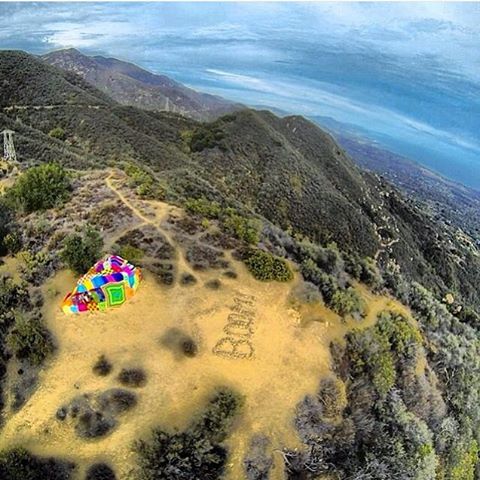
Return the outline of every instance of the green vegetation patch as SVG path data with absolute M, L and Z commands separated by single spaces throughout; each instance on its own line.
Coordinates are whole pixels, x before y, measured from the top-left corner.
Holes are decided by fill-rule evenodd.
M 141 198 L 163 200 L 165 197 L 165 189 L 156 179 L 153 175 L 145 169 L 133 163 L 126 163 L 123 168 L 130 180 L 130 186 L 135 189 L 136 192 Z
M 71 270 L 78 274 L 84 273 L 98 260 L 102 252 L 103 242 L 100 233 L 88 226 L 83 235 L 73 234 L 66 239 L 64 248 L 61 255 L 63 260 Z
M 334 292 L 331 298 L 330 306 L 336 313 L 344 317 L 350 315 L 356 315 L 365 316 L 366 304 L 361 296 L 352 286 L 344 290 L 339 289 Z
M 213 219 L 218 220 L 220 228 L 226 233 L 243 242 L 254 245 L 258 243 L 260 239 L 260 232 L 261 224 L 258 220 L 241 215 L 238 211 L 230 207 L 223 207 L 220 203 L 203 198 L 191 199 L 186 200 L 185 205 L 185 209 L 192 214 L 203 217 L 206 219 Z
M 386 311 L 380 314 L 376 325 L 364 330 L 354 330 L 347 335 L 347 350 L 350 363 L 354 373 L 358 375 L 363 372 L 368 374 L 379 395 L 384 398 L 395 384 L 397 376 L 397 369 L 401 369 L 406 366 L 414 366 L 417 360 L 418 350 L 422 343 L 422 338 L 417 328 L 401 315 Z
M 227 451 L 223 443 L 227 436 L 234 418 L 241 408 L 242 400 L 238 395 L 228 389 L 221 389 L 215 395 L 204 410 L 186 431 L 175 433 L 170 433 L 158 428 L 153 430 L 151 438 L 147 441 L 142 440 L 137 442 L 136 447 L 139 460 L 139 480 L 149 480 L 153 479 L 162 480 L 208 479 L 215 480 L 222 478 L 227 457 Z
M 37 366 L 42 364 L 46 357 L 52 353 L 54 349 L 53 340 L 50 333 L 43 324 L 42 318 L 35 315 L 28 315 L 24 312 L 16 311 L 14 324 L 6 338 L 6 344 L 10 352 L 20 359 L 27 359 L 31 365 Z
M 448 469 L 447 476 L 449 480 L 476 480 L 475 472 L 476 466 L 478 462 L 479 448 L 476 440 L 471 440 L 468 444 L 461 443 L 454 446 L 451 456 L 451 463 Z
M 190 131 L 186 131 L 182 132 L 182 139 L 186 142 L 191 152 L 200 152 L 206 149 L 217 147 L 224 148 L 224 145 L 222 141 L 225 137 L 225 133 L 221 127 L 216 121 L 214 123 L 202 125 Z
M 0 257 L 8 252 L 9 252 L 9 244 L 8 237 L 12 234 L 12 230 L 13 214 L 12 210 L 3 199 L 0 199 Z
M 248 269 L 257 280 L 264 281 L 273 281 L 286 282 L 293 279 L 293 273 L 286 260 L 275 256 L 268 252 L 258 249 L 251 249 L 244 255 L 244 262 Z
M 54 138 L 60 140 L 65 140 L 66 136 L 65 130 L 63 128 L 59 127 L 56 127 L 49 131 L 48 135 L 52 138 Z
M 135 264 L 141 261 L 144 255 L 144 251 L 141 249 L 136 247 L 129 244 L 125 244 L 118 247 L 118 255 L 130 262 Z
M 1 452 L 0 455 L 0 478 L 7 480 L 69 480 L 73 478 L 73 471 L 75 464 L 54 458 L 41 458 L 33 455 L 23 448 L 15 448 L 17 449 Z
M 67 172 L 60 165 L 52 163 L 48 163 L 39 166 L 30 168 L 18 178 L 13 186 L 6 192 L 7 200 L 17 209 L 29 213 L 34 211 L 49 209 L 58 206 L 68 199 L 71 189 L 70 181 Z

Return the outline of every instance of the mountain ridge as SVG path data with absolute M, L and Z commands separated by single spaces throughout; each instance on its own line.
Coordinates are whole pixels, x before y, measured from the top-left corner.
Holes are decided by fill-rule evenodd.
M 176 112 L 200 120 L 209 120 L 238 109 L 240 105 L 217 96 L 199 92 L 183 85 L 164 75 L 152 73 L 132 63 L 113 58 L 98 55 L 92 56 L 85 55 L 74 48 L 54 51 L 43 55 L 39 58 L 50 64 L 79 75 L 92 85 L 105 93 L 123 105 L 136 106 L 147 110 Z

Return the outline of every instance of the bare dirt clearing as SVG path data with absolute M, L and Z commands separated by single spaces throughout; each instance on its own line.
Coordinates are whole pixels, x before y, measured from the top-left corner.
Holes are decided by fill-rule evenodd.
M 176 280 L 171 287 L 161 286 L 148 271 L 136 296 L 120 308 L 103 313 L 66 316 L 59 310 L 62 295 L 74 286 L 76 279 L 70 272 L 61 271 L 43 285 L 47 325 L 57 339 L 59 350 L 40 375 L 40 386 L 20 411 L 8 414 L 0 440 L 0 449 L 21 445 L 36 454 L 62 456 L 79 464 L 78 480 L 91 462 L 107 461 L 113 465 L 120 479 L 133 479 L 136 460 L 132 444 L 140 438 L 147 438 L 153 426 L 169 429 L 184 429 L 203 406 L 216 387 L 229 386 L 244 397 L 245 403 L 228 442 L 230 455 L 225 476 L 231 480 L 245 478 L 243 462 L 253 436 L 262 435 L 269 438 L 274 461 L 271 479 L 284 479 L 281 449 L 302 447 L 293 424 L 296 406 L 306 394 L 317 391 L 320 378 L 330 373 L 329 345 L 332 339 L 342 337 L 351 327 L 372 325 L 381 310 L 388 308 L 408 314 L 402 306 L 389 298 L 374 296 L 360 286 L 356 286 L 368 303 L 367 317 L 361 322 L 345 321 L 321 304 L 291 306 L 291 291 L 301 279 L 286 284 L 257 282 L 247 271 L 243 264 L 225 256 L 237 274 L 234 279 L 217 270 L 195 271 L 196 284 L 187 286 Z M 123 412 L 109 434 L 93 440 L 82 438 L 78 435 L 70 418 L 59 420 L 56 416 L 59 409 L 85 393 L 95 399 L 111 389 L 128 388 L 119 383 L 118 376 L 122 369 L 142 369 L 146 376 L 134 391 L 136 400 L 135 405 Z M 145 226 L 152 226 L 174 246 L 178 247 L 162 223 L 168 215 L 181 215 L 181 210 L 160 202 L 129 202 L 110 177 L 106 184 Z M 109 374 L 100 377 L 91 370 L 102 354 L 114 366 Z M 178 272 L 191 273 L 192 269 L 183 257 L 182 248 L 177 248 L 178 254 L 172 259 Z M 140 225 L 131 218 L 121 234 Z M 178 345 L 175 339 L 188 339 Z M 208 288 L 215 281 L 216 289 Z

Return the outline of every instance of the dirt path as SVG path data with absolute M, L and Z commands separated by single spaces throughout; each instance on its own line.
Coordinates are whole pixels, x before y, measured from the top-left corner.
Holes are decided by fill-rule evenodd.
M 14 111 L 16 110 L 20 110 L 24 111 L 29 109 L 34 110 L 51 110 L 63 108 L 86 108 L 99 110 L 98 109 L 106 108 L 106 105 L 93 105 L 87 104 L 89 105 L 81 104 L 59 104 L 57 105 L 12 105 L 3 107 L 3 111 L 8 112 Z
M 112 245 L 117 240 L 130 231 L 136 229 L 140 228 L 145 225 L 151 225 L 158 231 L 160 235 L 164 237 L 170 245 L 175 246 L 176 242 L 167 231 L 160 226 L 161 222 L 171 213 L 175 211 L 176 207 L 163 202 L 157 201 L 148 203 L 153 209 L 155 213 L 155 219 L 149 218 L 129 200 L 125 196 L 112 182 L 115 176 L 115 171 L 111 170 L 106 180 L 106 185 L 119 199 L 124 205 L 134 213 L 136 217 L 140 219 L 143 223 L 135 225 L 122 232 L 116 238 L 111 241 Z M 177 249 L 178 253 L 178 266 L 192 274 L 192 270 L 185 258 L 181 249 Z

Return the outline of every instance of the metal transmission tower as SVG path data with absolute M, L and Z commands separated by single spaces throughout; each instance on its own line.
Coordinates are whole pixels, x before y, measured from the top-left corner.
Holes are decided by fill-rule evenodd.
M 3 134 L 4 152 L 4 159 L 8 161 L 15 162 L 15 164 L 17 160 L 16 155 L 13 138 L 14 131 L 6 129 L 0 133 Z

